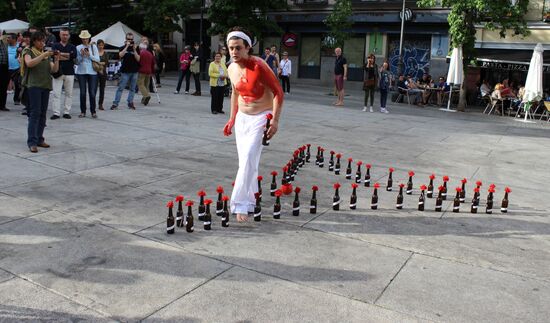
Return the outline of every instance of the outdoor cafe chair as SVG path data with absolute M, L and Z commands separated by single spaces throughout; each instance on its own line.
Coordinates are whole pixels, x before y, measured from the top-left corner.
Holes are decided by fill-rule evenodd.
M 495 98 L 491 96 L 490 95 L 490 108 L 488 112 L 487 113 L 489 115 L 494 111 L 496 111 L 496 108 L 500 107 L 501 113 L 503 116 L 503 100 L 501 99 Z M 489 106 L 487 106 L 483 113 L 486 113 L 487 109 Z
M 547 118 L 547 122 L 550 122 L 550 101 L 544 101 L 544 105 L 545 109 L 541 115 L 539 122 L 545 115 Z
M 402 98 L 403 100 L 405 95 L 407 96 L 407 100 L 409 105 L 411 104 L 410 101 L 409 90 L 405 88 L 399 87 L 398 88 L 398 95 L 395 101 L 395 103 L 398 103 Z

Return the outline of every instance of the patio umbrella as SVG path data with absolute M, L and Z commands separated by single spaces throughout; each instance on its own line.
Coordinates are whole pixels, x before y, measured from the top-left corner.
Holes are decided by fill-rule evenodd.
M 543 83 L 542 79 L 543 73 L 543 55 L 544 49 L 542 44 L 538 43 L 535 47 L 530 63 L 528 72 L 525 84 L 525 91 L 522 100 L 524 104 L 525 113 L 525 117 L 524 122 L 527 122 L 527 119 L 532 103 L 533 102 L 541 100 L 543 96 Z
M 439 109 L 441 110 L 451 112 L 457 111 L 450 109 L 450 105 L 451 101 L 453 85 L 458 85 L 462 84 L 463 80 L 463 76 L 462 47 L 458 47 L 454 48 L 451 56 L 450 61 L 449 69 L 447 77 L 447 82 L 450 86 L 448 104 L 446 109 Z
M 16 19 L 12 19 L 14 20 L 11 20 L 0 23 L 0 30 L 1 30 L 7 33 L 12 33 L 21 32 L 27 30 L 29 26 L 29 23 L 27 22 Z

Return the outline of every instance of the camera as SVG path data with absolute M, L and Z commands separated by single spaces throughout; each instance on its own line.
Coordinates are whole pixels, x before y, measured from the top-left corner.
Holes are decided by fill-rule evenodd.
M 51 47 L 47 46 L 49 47 L 44 47 L 44 51 L 52 51 L 52 47 Z

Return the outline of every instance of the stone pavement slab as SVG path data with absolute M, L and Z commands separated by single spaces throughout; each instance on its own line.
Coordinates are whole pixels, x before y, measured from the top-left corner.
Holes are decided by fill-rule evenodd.
M 46 322 L 58 322 L 62 321 L 69 322 L 87 321 L 100 322 L 113 322 L 113 320 L 107 318 L 105 314 L 97 312 L 50 291 L 42 287 L 19 278 L 15 278 L 0 284 L 0 321 L 5 322 L 31 322 L 35 321 Z
M 197 256 L 169 246 L 110 229 L 104 226 L 77 220 L 70 216 L 56 212 L 49 212 L 43 214 L 6 224 L 0 228 L 0 241 L 5 251 L 0 260 L 0 267 L 94 309 L 121 320 L 138 319 L 146 316 L 200 285 L 231 266 L 205 257 Z
M 48 178 L 54 177 L 68 173 L 67 171 L 36 162 L 28 159 L 20 158 L 3 153 L 0 153 L 0 163 L 6 171 L 0 172 L 0 187 L 7 187 L 37 181 Z
M 376 299 L 412 253 L 378 246 L 355 240 L 344 240 L 336 236 L 332 236 L 267 219 L 261 222 L 246 225 L 231 223 L 229 228 L 222 228 L 217 217 L 213 222 L 213 229 L 209 232 L 204 231 L 199 222 L 195 223 L 195 232 L 191 234 L 179 229 L 178 234 L 167 236 L 161 232 L 164 224 L 141 231 L 139 235 L 181 247 L 187 250 L 219 259 L 240 266 L 295 282 L 307 286 L 371 303 Z
M 4 194 L 0 194 L 0 205 L 2 206 L 0 209 L 0 224 L 16 220 L 25 217 L 44 212 L 50 209 L 39 204 L 38 205 L 22 199 L 17 198 Z
M 145 322 L 295 322 L 415 322 L 422 321 L 412 316 L 405 315 L 376 306 L 358 301 L 350 301 L 342 297 L 315 289 L 308 288 L 253 271 L 237 267 L 233 267 L 199 289 L 191 292 L 145 320 Z
M 550 300 L 550 282 L 542 282 L 500 272 L 419 255 L 414 255 L 404 267 L 377 303 L 383 306 L 431 320 L 451 322 L 542 322 L 547 321 L 550 309 L 547 305 Z

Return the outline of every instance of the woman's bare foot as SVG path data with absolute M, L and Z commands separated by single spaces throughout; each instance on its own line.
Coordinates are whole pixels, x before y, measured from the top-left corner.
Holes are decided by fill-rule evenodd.
M 248 220 L 248 215 L 246 214 L 238 214 L 236 215 L 237 221 L 238 222 L 247 222 Z

